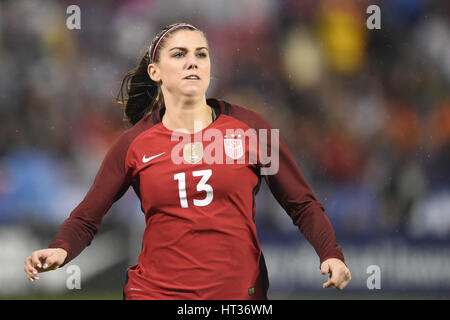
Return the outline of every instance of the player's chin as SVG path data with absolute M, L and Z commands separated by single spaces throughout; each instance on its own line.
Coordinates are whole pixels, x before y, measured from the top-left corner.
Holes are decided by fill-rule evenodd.
M 199 84 L 193 84 L 189 85 L 186 85 L 181 88 L 181 93 L 185 96 L 190 97 L 194 97 L 204 95 L 206 91 L 206 88 L 205 88 Z

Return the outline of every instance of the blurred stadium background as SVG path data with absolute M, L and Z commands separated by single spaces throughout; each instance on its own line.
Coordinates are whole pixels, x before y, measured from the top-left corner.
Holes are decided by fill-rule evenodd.
M 176 22 L 189 22 L 204 30 L 208 38 L 212 56 L 212 80 L 208 95 L 248 107 L 264 115 L 284 138 L 335 227 L 338 242 L 342 245 L 353 279 L 344 291 L 320 288 L 326 277 L 320 275 L 318 256 L 264 186 L 257 197 L 257 226 L 270 277 L 270 296 L 275 299 L 344 298 L 366 299 L 417 298 L 450 298 L 450 2 L 418 0 L 368 1 L 296 0 L 228 0 L 32 1 L 0 1 L 0 266 L 0 299 L 121 299 L 126 267 L 136 263 L 144 222 L 137 197 L 130 191 L 111 208 L 91 246 L 69 264 L 79 266 L 81 271 L 81 289 L 67 290 L 68 266 L 54 272 L 42 274 L 40 282 L 30 283 L 23 274 L 23 261 L 32 251 L 47 247 L 62 222 L 85 195 L 108 148 L 126 127 L 120 106 L 114 102 L 123 75 L 133 68 L 156 32 L 164 25 Z M 376 3 L 381 9 L 381 30 L 368 30 L 366 7 Z M 66 8 L 75 3 L 81 8 L 81 30 L 68 30 Z M 380 267 L 381 289 L 368 290 L 368 268 L 371 264 Z

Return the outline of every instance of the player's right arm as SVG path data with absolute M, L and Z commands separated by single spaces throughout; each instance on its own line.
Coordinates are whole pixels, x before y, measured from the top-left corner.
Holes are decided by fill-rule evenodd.
M 96 176 L 92 186 L 80 204 L 72 211 L 70 215 L 62 224 L 48 249 L 44 249 L 35 251 L 25 260 L 25 273 L 27 278 L 31 280 L 35 280 L 39 279 L 39 272 L 54 270 L 66 264 L 78 255 L 84 248 L 90 244 L 94 236 L 99 229 L 102 219 L 114 202 L 118 200 L 124 194 L 131 184 L 129 175 L 125 168 L 125 160 L 127 151 L 131 140 L 130 135 L 125 133 L 116 142 L 106 155 Z

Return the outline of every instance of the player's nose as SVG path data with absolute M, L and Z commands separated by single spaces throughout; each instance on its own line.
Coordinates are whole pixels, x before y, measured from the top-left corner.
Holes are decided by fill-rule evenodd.
M 198 63 L 197 59 L 194 54 L 189 54 L 187 57 L 187 69 L 189 70 L 194 69 L 198 69 Z
M 190 61 L 189 60 L 187 69 L 190 70 L 194 69 L 198 69 L 198 65 L 196 61 Z

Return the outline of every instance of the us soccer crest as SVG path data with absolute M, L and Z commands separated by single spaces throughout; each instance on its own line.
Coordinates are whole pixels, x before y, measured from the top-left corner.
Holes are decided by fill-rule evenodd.
M 183 152 L 183 157 L 186 162 L 193 164 L 198 162 L 202 159 L 203 155 L 203 144 L 200 142 L 197 142 L 193 143 L 188 143 L 184 145 Z
M 238 159 L 242 157 L 244 153 L 242 140 L 241 139 L 241 135 L 236 135 L 233 134 L 229 135 L 225 135 L 224 140 L 224 144 L 225 152 L 227 156 L 233 159 Z

